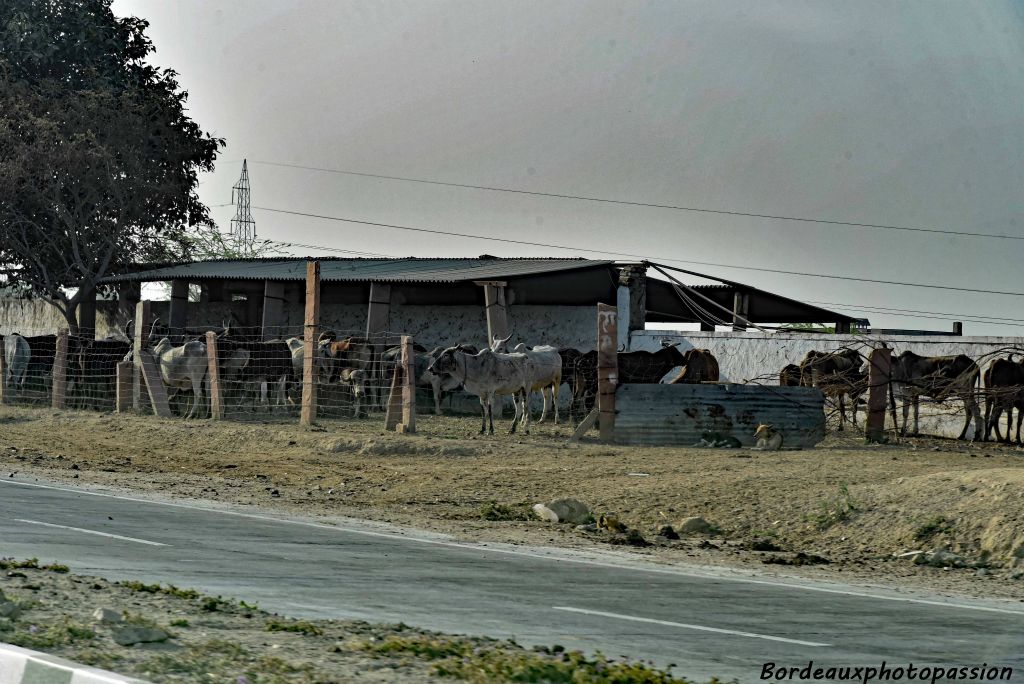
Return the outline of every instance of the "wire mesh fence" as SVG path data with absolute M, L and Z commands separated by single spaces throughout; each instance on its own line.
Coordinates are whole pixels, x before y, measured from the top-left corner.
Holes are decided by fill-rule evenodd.
M 298 419 L 303 397 L 305 345 L 302 325 L 288 329 L 274 328 L 274 339 L 267 339 L 260 328 L 169 328 L 156 321 L 138 334 L 130 326 L 124 334 L 101 340 L 51 331 L 32 330 L 3 336 L 1 344 L 3 372 L 2 396 L 5 403 L 25 405 L 58 405 L 64 408 L 109 411 L 118 407 L 119 373 L 132 375 L 121 379 L 121 391 L 130 388 L 136 372 L 136 341 L 152 362 L 153 380 L 160 383 L 171 416 L 211 417 L 214 399 L 219 401 L 218 417 L 236 420 Z M 383 418 L 401 355 L 399 333 L 384 332 L 368 336 L 361 331 L 324 331 L 316 341 L 313 367 L 318 418 Z M 125 402 L 145 412 L 152 408 L 144 376 Z

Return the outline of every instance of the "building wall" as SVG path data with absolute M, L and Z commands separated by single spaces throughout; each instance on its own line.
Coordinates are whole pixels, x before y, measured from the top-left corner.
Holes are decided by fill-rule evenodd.
M 1010 350 L 1017 349 L 1024 353 L 1024 337 L 898 336 L 869 336 L 786 333 L 769 334 L 757 332 L 706 332 L 646 330 L 632 334 L 631 349 L 653 351 L 661 347 L 662 340 L 680 343 L 680 349 L 708 348 L 719 361 L 722 381 L 741 383 L 755 382 L 777 386 L 780 371 L 786 364 L 799 363 L 810 350 L 829 351 L 845 347 L 859 348 L 865 355 L 875 343 L 883 342 L 898 355 L 907 349 L 921 355 L 934 356 L 964 354 L 977 361 L 983 370 L 994 356 L 1005 356 Z M 926 433 L 957 437 L 963 425 L 962 402 L 949 402 L 943 407 L 928 407 L 921 404 L 921 430 Z M 948 417 L 955 407 L 959 412 L 958 416 Z

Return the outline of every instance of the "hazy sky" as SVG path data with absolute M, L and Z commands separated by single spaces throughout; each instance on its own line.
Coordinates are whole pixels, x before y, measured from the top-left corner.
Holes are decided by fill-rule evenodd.
M 228 203 L 244 157 L 249 159 L 254 205 L 409 226 L 578 246 L 576 252 L 413 233 L 253 210 L 260 237 L 400 256 L 593 256 L 586 248 L 718 263 L 1024 293 L 1024 241 L 833 226 L 519 195 L 349 176 L 270 166 L 270 162 L 670 205 L 870 223 L 1024 236 L 1024 5 L 1007 2 L 768 2 L 440 1 L 116 0 L 115 12 L 148 18 L 158 64 L 179 70 L 195 121 L 228 143 L 215 172 L 204 177 L 200 195 L 210 206 Z M 800 299 L 856 305 L 829 308 L 869 317 L 876 326 L 948 330 L 952 320 L 986 315 L 1021 320 L 1013 326 L 966 322 L 967 334 L 1022 334 L 1024 297 L 976 294 L 698 266 L 690 267 Z M 960 314 L 937 320 L 859 310 L 862 305 Z M 233 207 L 212 210 L 222 229 L 227 230 Z

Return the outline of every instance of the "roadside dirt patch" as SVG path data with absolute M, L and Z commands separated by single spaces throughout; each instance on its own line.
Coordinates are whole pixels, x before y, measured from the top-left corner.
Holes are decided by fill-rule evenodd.
M 609 512 L 653 544 L 648 547 L 615 546 L 657 561 L 744 565 L 770 570 L 763 562 L 781 553 L 815 555 L 830 563 L 784 568 L 787 574 L 922 587 L 968 595 L 1024 598 L 1024 568 L 1019 568 L 1022 554 L 1024 453 L 1017 448 L 918 438 L 899 445 L 865 446 L 856 436 L 830 436 L 820 448 L 802 451 L 762 452 L 728 449 L 618 447 L 591 442 L 569 445 L 567 426 L 540 425 L 531 436 L 478 436 L 475 418 L 420 416 L 418 436 L 384 433 L 379 421 L 338 420 L 308 429 L 294 424 L 166 421 L 145 417 L 2 407 L 0 415 L 0 475 L 36 476 L 58 481 L 81 482 L 316 515 L 361 517 L 415 526 L 472 540 L 605 548 L 615 537 L 521 518 L 531 504 L 569 496 L 587 503 L 596 516 Z M 910 555 L 894 559 L 894 554 L 945 549 L 964 558 L 960 568 L 915 566 Z M 665 539 L 657 531 L 696 515 L 713 524 L 712 534 Z M 502 509 L 517 512 L 503 520 Z

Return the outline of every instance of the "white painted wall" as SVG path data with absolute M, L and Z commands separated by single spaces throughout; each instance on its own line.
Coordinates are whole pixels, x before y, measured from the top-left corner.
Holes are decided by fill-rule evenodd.
M 631 338 L 631 350 L 655 351 L 662 346 L 661 341 L 680 342 L 680 351 L 692 348 L 708 348 L 719 361 L 722 381 L 743 383 L 752 382 L 777 385 L 779 372 L 788 363 L 799 363 L 810 350 L 829 351 L 844 347 L 863 348 L 863 353 L 869 352 L 873 344 L 884 341 L 897 355 L 906 350 L 929 356 L 964 354 L 976 360 L 983 370 L 995 355 L 1004 356 L 1013 348 L 1024 354 L 1024 337 L 896 336 L 825 335 L 821 334 L 741 332 L 715 332 L 660 330 L 635 331 Z M 963 417 L 935 416 L 940 413 L 947 414 L 955 407 L 952 402 L 943 407 L 929 407 L 921 402 L 921 432 L 956 437 L 963 426 Z M 973 435 L 973 427 L 968 436 Z

